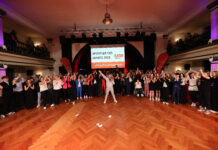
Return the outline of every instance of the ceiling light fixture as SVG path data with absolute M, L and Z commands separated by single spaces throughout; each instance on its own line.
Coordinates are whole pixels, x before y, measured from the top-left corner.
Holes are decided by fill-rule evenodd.
M 112 23 L 113 21 L 111 18 L 109 13 L 108 12 L 108 0 L 106 0 L 106 9 L 105 18 L 103 19 L 103 23 L 107 25 Z

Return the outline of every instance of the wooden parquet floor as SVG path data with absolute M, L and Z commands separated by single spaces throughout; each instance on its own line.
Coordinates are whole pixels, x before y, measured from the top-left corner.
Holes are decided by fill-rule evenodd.
M 107 104 L 103 104 L 103 97 L 77 101 L 75 105 L 67 104 L 63 103 L 58 106 L 44 110 L 42 108 L 30 110 L 23 110 L 0 121 L 0 150 L 24 150 L 28 149 L 33 150 L 218 150 L 218 114 L 206 115 L 187 105 L 179 105 L 171 104 L 168 106 L 158 102 L 152 102 L 145 98 L 138 98 L 131 96 L 117 96 L 118 103 L 114 104 L 110 96 Z M 104 126 L 100 128 L 95 123 L 100 123 Z M 111 119 L 107 115 L 112 115 Z

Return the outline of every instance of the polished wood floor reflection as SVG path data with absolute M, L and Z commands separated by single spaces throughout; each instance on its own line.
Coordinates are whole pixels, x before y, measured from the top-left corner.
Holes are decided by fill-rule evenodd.
M 206 115 L 187 105 L 179 105 L 171 104 L 168 106 L 158 102 L 152 102 L 145 98 L 138 98 L 131 96 L 117 97 L 118 103 L 112 103 L 112 99 L 110 96 L 107 104 L 103 104 L 103 97 L 77 101 L 75 105 L 67 104 L 63 103 L 58 106 L 44 110 L 42 108 L 30 110 L 23 110 L 0 121 L 0 150 L 24 150 L 28 149 L 33 150 L 116 150 L 218 150 L 218 114 Z M 102 124 L 102 127 L 98 127 L 96 123 Z M 107 117 L 111 114 L 111 118 Z

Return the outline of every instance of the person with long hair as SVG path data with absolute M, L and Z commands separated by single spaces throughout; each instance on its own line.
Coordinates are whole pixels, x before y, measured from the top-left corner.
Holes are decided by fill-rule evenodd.
M 83 82 L 81 76 L 82 75 L 79 75 L 76 81 L 77 97 L 78 100 L 79 98 L 82 99 L 82 86 Z
M 64 83 L 63 82 L 58 75 L 56 75 L 53 81 L 53 85 L 54 99 L 54 104 L 58 105 L 60 102 L 60 98 L 62 86 Z
M 43 101 L 43 103 L 44 107 L 42 108 L 46 109 L 47 108 L 46 105 L 47 105 L 49 101 L 48 97 L 49 99 L 48 94 L 48 90 L 47 83 L 51 82 L 50 81 L 50 80 L 46 74 L 45 79 L 42 75 L 40 78 L 40 80 L 39 85 L 41 94 L 41 98 Z
M 25 94 L 25 105 L 27 109 L 31 109 L 34 108 L 34 100 L 35 102 L 34 91 L 35 87 L 33 83 L 32 81 L 31 83 L 31 79 L 27 79 L 24 86 Z
M 161 80 L 159 74 L 156 74 L 156 78 L 155 87 L 155 99 L 156 101 L 160 101 L 161 93 L 161 83 L 162 85 Z
M 217 94 L 218 88 L 218 76 L 216 72 L 211 72 L 211 108 L 212 106 L 211 110 L 212 108 L 211 112 L 214 113 L 218 112 L 218 92 Z
M 187 72 L 187 76 L 190 72 L 190 75 L 189 75 L 187 80 L 189 84 L 188 90 L 190 95 L 190 98 L 192 102 L 191 105 L 192 107 L 196 107 L 196 106 L 198 91 L 197 81 L 198 81 L 197 75 L 197 71 L 195 71 L 191 69 Z
M 149 87 L 149 92 L 150 98 L 148 99 L 154 101 L 155 99 L 154 95 L 155 97 L 154 93 L 155 94 L 154 92 L 155 90 L 155 85 L 156 79 L 153 74 L 150 74 Z

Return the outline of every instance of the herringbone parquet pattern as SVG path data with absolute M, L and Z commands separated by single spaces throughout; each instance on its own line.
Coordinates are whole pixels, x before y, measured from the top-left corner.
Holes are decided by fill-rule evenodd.
M 103 97 L 86 100 L 79 100 L 76 105 L 64 104 L 45 110 L 41 109 L 25 110 L 19 112 L 15 115 L 0 121 L 0 150 L 23 150 L 27 149 L 34 150 L 41 150 L 45 149 L 52 150 L 218 150 L 218 114 L 213 114 L 208 116 L 196 111 L 196 108 L 192 108 L 189 106 L 171 104 L 168 106 L 158 102 L 151 102 L 145 98 L 136 98 L 132 96 L 127 96 L 123 97 L 118 97 L 118 103 L 114 104 L 111 97 L 107 104 L 103 104 Z M 100 128 L 95 123 L 100 123 L 104 126 Z M 108 118 L 108 115 L 112 115 L 112 118 Z M 74 115 L 79 114 L 79 116 Z

